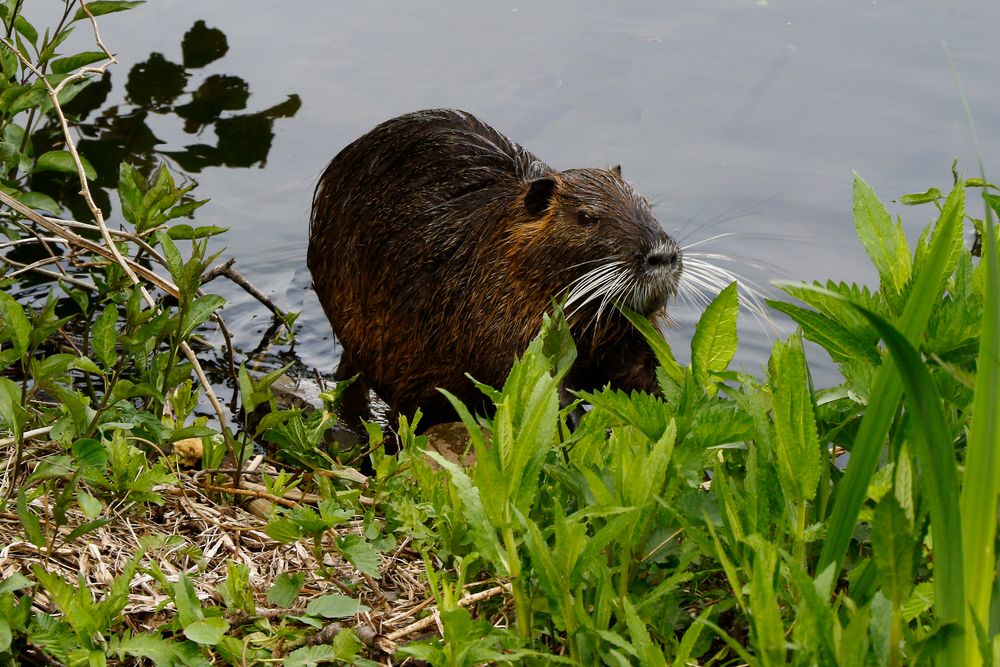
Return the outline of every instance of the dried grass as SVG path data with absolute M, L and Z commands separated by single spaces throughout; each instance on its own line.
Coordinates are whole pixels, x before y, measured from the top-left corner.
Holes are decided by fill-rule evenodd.
M 128 601 L 122 616 L 133 631 L 155 630 L 175 613 L 174 604 L 149 572 L 153 563 L 173 582 L 183 572 L 188 576 L 200 600 L 223 605 L 218 589 L 225 582 L 229 563 L 240 563 L 247 567 L 258 617 L 276 619 L 305 614 L 306 604 L 315 597 L 331 593 L 348 593 L 371 609 L 348 623 L 332 623 L 311 638 L 313 643 L 328 641 L 341 627 L 352 627 L 365 644 L 391 655 L 399 643 L 440 631 L 424 572 L 424 562 L 405 538 L 393 552 L 381 555 L 379 579 L 362 575 L 332 547 L 323 551 L 323 562 L 319 564 L 303 542 L 283 544 L 265 535 L 261 512 L 264 493 L 223 498 L 221 493 L 204 491 L 204 473 L 175 469 L 179 484 L 155 489 L 166 500 L 162 506 L 106 508 L 112 521 L 69 544 L 59 544 L 50 554 L 27 541 L 16 513 L 0 512 L 0 532 L 11 540 L 0 548 L 0 580 L 18 572 L 32 580 L 31 567 L 35 563 L 73 583 L 81 580 L 98 600 L 133 555 L 145 548 L 140 567 L 130 583 Z M 278 574 L 303 572 L 307 579 L 294 609 L 275 609 L 265 596 Z M 505 585 L 488 587 L 482 582 L 472 585 L 463 607 L 508 591 Z M 51 509 L 43 496 L 29 503 L 32 510 L 41 517 L 43 532 L 51 533 Z M 61 450 L 56 443 L 35 442 L 26 463 Z M 34 595 L 34 608 L 56 616 L 60 612 L 41 588 Z M 74 506 L 67 513 L 68 524 L 59 529 L 60 536 L 90 520 Z M 360 518 L 339 528 L 338 535 L 360 533 L 364 526 Z M 238 614 L 227 617 L 233 626 L 248 622 L 255 617 Z M 0 472 L 0 489 L 8 486 L 12 469 Z M 0 448 L 0 458 L 13 456 L 13 444 Z M 327 579 L 317 575 L 324 568 L 335 575 Z M 329 530 L 323 539 L 331 541 L 335 536 Z M 307 502 L 316 498 L 307 494 L 302 499 Z M 245 487 L 257 486 L 247 479 Z

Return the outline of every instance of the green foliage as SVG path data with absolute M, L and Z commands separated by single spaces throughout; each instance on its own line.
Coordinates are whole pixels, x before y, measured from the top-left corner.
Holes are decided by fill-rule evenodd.
M 125 263 L 92 253 L 86 269 L 61 277 L 44 303 L 0 291 L 0 428 L 11 449 L 12 482 L 2 506 L 20 523 L 19 544 L 39 554 L 34 566 L 0 581 L 0 664 L 15 662 L 24 651 L 61 664 L 151 663 L 159 665 L 372 663 L 349 619 L 377 611 L 358 583 L 382 580 L 385 557 L 402 543 L 421 554 L 441 636 L 405 644 L 398 653 L 435 665 L 518 663 L 685 665 L 812 665 L 995 664 L 1000 635 L 996 503 L 1000 486 L 1000 269 L 994 220 L 1000 197 L 984 177 L 901 197 L 902 205 L 933 205 L 938 215 L 913 246 L 870 187 L 854 176 L 854 221 L 857 235 L 879 276 L 879 285 L 784 283 L 780 288 L 800 303 L 770 302 L 800 327 L 773 347 L 763 378 L 730 371 L 737 345 L 737 285 L 725 287 L 706 309 L 694 330 L 689 367 L 678 363 L 667 341 L 643 316 L 622 312 L 646 337 L 660 365 L 656 394 L 601 389 L 569 396 L 562 385 L 576 355 L 570 330 L 557 308 L 499 388 L 480 386 L 494 408 L 482 417 L 449 396 L 467 431 L 474 462 L 463 466 L 430 451 L 417 415 L 400 417 L 398 457 L 382 454 L 383 428 L 369 423 L 367 444 L 333 447 L 337 409 L 346 381 L 324 396 L 321 410 L 281 409 L 272 388 L 287 366 L 257 376 L 242 365 L 232 371 L 238 426 L 224 428 L 195 413 L 201 397 L 186 350 L 223 305 L 221 297 L 201 292 L 202 278 L 214 259 L 207 240 L 225 229 L 184 223 L 204 202 L 166 169 L 120 165 L 116 186 L 126 233 L 115 241 Z M 49 567 L 66 545 L 81 545 L 120 514 L 148 512 L 179 479 L 161 452 L 187 437 L 201 439 L 206 480 L 265 446 L 279 470 L 262 475 L 262 488 L 275 502 L 263 531 L 274 543 L 305 543 L 319 567 L 307 574 L 332 585 L 318 594 L 305 572 L 285 572 L 261 588 L 245 564 L 230 563 L 224 580 L 199 597 L 190 568 L 167 576 L 157 563 L 136 553 L 108 585 L 66 580 Z M 68 0 L 56 29 L 40 31 L 22 14 L 20 2 L 0 2 L 0 14 L 10 39 L 0 47 L 0 191 L 29 207 L 58 214 L 68 203 L 34 189 L 36 174 L 85 182 L 101 177 L 85 158 L 50 140 L 58 106 L 75 96 L 107 58 L 101 50 L 59 54 L 74 23 L 90 19 L 78 2 Z M 161 628 L 140 633 L 123 620 L 131 584 L 140 569 L 163 597 Z M 842 372 L 837 386 L 814 388 L 803 338 L 820 346 Z M 166 271 L 149 299 L 124 271 L 150 265 Z M 26 443 L 41 431 L 54 447 L 24 466 Z M 983 190 L 985 216 L 974 219 L 966 210 L 966 188 Z M 344 466 L 368 448 L 374 474 L 367 479 Z M 89 2 L 92 17 L 129 9 L 139 2 Z M 312 632 L 335 621 L 345 626 L 314 645 Z M 468 585 L 485 584 L 493 594 L 470 604 Z M 261 612 L 254 592 L 262 592 L 283 617 Z M 970 249 L 962 245 L 966 219 L 978 236 Z M 11 240 L 25 232 L 6 220 L 0 226 Z M 290 503 L 299 491 L 314 494 L 309 502 Z M 182 537 L 156 538 L 184 548 Z M 359 576 L 344 581 L 344 563 Z

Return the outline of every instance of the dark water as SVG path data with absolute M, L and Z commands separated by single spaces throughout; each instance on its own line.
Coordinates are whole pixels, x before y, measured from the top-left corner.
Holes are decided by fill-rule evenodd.
M 115 105 L 126 118 L 143 100 L 154 109 L 118 128 L 118 136 L 141 128 L 159 151 L 190 172 L 213 202 L 199 210 L 197 223 L 231 227 L 225 242 L 238 267 L 285 308 L 302 311 L 294 349 L 275 347 L 272 360 L 295 357 L 327 374 L 335 367 L 338 354 L 304 268 L 310 194 L 320 170 L 338 150 L 375 124 L 401 112 L 436 106 L 460 107 L 475 113 L 557 168 L 622 164 L 626 178 L 656 203 L 659 220 L 685 244 L 729 232 L 709 249 L 743 259 L 741 272 L 763 285 L 776 278 L 874 282 L 874 273 L 855 238 L 851 210 L 852 169 L 859 171 L 884 199 L 951 183 L 950 164 L 957 156 L 961 173 L 974 175 L 975 152 L 942 41 L 948 42 L 975 116 L 988 172 L 1000 179 L 999 2 L 858 2 L 790 1 L 463 3 L 357 3 L 305 0 L 289 3 L 159 0 L 129 12 L 103 17 L 102 37 L 120 57 L 103 110 Z M 226 315 L 243 350 L 253 349 L 271 321 L 265 311 L 241 292 L 219 283 L 215 289 L 231 300 Z M 755 373 L 766 360 L 771 337 L 789 332 L 787 323 L 770 332 L 748 317 L 741 323 L 738 364 Z M 679 357 L 684 357 L 699 309 L 681 305 L 672 311 L 678 325 L 667 334 Z M 932 208 L 896 208 L 912 241 L 931 218 Z M 126 90 L 135 72 L 174 87 L 169 94 Z M 181 37 L 201 20 L 196 36 L 210 55 L 185 54 Z M 836 381 L 830 361 L 820 352 L 814 372 L 819 387 Z M 224 32 L 229 51 L 212 56 L 208 28 Z

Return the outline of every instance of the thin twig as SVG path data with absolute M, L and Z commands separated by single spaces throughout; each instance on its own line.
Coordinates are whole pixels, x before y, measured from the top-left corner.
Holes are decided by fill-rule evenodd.
M 201 282 L 203 285 L 212 280 L 220 276 L 224 276 L 243 289 L 251 296 L 260 302 L 267 308 L 278 318 L 284 322 L 285 317 L 284 313 L 277 307 L 271 299 L 256 287 L 244 276 L 232 268 L 235 259 L 230 259 L 224 263 L 213 268 L 205 272 L 202 277 Z

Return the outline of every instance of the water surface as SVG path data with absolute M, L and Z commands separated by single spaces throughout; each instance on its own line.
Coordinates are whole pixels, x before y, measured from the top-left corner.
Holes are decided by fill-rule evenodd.
M 1000 22 L 1000 2 L 911 2 L 739 1 L 683 2 L 408 3 L 299 0 L 294 3 L 159 0 L 132 11 L 103 18 L 103 37 L 120 58 L 107 104 L 126 101 L 126 73 L 158 51 L 167 61 L 182 62 L 181 36 L 199 20 L 225 34 L 229 49 L 225 56 L 190 72 L 189 91 L 213 75 L 239 76 L 250 88 L 245 112 L 267 110 L 297 94 L 302 104 L 292 115 L 273 119 L 270 150 L 248 167 L 198 165 L 199 192 L 213 201 L 199 211 L 197 222 L 231 227 L 225 241 L 239 268 L 285 308 L 302 311 L 293 356 L 327 374 L 335 368 L 338 354 L 327 323 L 310 289 L 304 262 L 310 197 L 318 174 L 335 152 L 382 120 L 414 109 L 445 106 L 470 110 L 557 168 L 622 164 L 626 178 L 657 204 L 657 216 L 684 244 L 728 232 L 710 248 L 745 260 L 740 270 L 762 285 L 775 278 L 841 280 L 874 283 L 875 276 L 854 236 L 851 208 L 852 170 L 858 170 L 885 200 L 932 186 L 948 188 L 953 158 L 966 176 L 975 172 L 975 152 L 942 41 L 948 42 L 975 116 L 988 170 L 1000 179 L 1000 89 L 996 85 L 1000 48 L 994 29 Z M 268 314 L 239 290 L 217 284 L 230 303 L 226 314 L 243 349 L 252 349 L 269 322 Z M 180 153 L 196 142 L 214 146 L 216 126 L 189 127 L 174 113 L 147 118 L 162 150 Z M 775 334 L 744 317 L 737 365 L 758 373 Z M 668 338 L 682 359 L 700 312 L 680 304 Z M 912 242 L 934 210 L 893 207 Z M 816 385 L 834 384 L 837 376 L 828 358 L 816 352 Z M 779 320 L 778 335 L 792 330 Z

